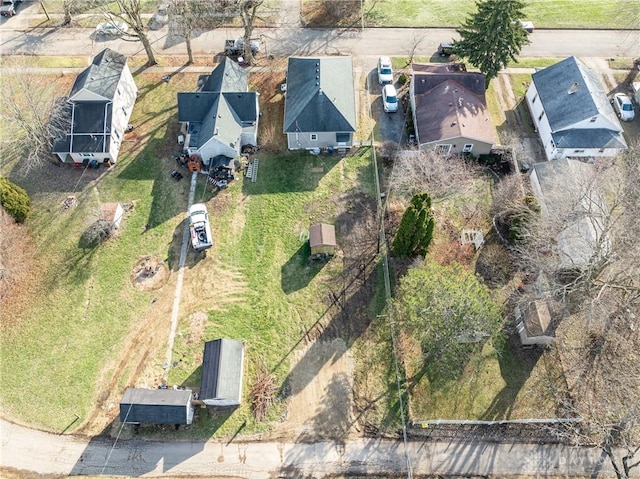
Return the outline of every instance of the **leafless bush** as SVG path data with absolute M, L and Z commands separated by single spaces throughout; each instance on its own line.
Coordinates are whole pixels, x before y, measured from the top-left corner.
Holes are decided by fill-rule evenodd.
M 254 416 L 257 421 L 261 421 L 265 419 L 269 407 L 275 400 L 277 389 L 276 383 L 274 375 L 262 369 L 258 374 L 251 390 L 251 402 Z
M 479 170 L 477 165 L 471 164 L 458 157 L 445 157 L 434 152 L 427 152 L 419 150 L 402 151 L 396 158 L 394 169 L 390 179 L 392 192 L 396 195 L 408 199 L 421 192 L 428 192 L 435 203 L 446 198 L 466 192 L 473 189 L 473 182 Z
M 80 241 L 80 246 L 83 248 L 92 248 L 102 243 L 110 237 L 115 230 L 115 225 L 111 222 L 103 220 L 98 220 L 90 226 L 82 235 Z

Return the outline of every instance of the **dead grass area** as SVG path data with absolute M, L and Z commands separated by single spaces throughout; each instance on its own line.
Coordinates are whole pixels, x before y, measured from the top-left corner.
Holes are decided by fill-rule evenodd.
M 342 26 L 350 26 L 356 23 L 360 18 L 360 0 L 302 0 L 301 17 L 304 25 L 315 27 Z
M 282 127 L 284 120 L 284 95 L 279 86 L 285 82 L 287 59 L 277 59 L 269 62 L 267 66 L 258 68 L 251 75 L 251 81 L 253 89 L 260 92 L 261 110 L 262 118 L 269 120 L 267 121 L 261 121 L 259 127 L 260 146 L 262 150 L 270 153 L 274 153 L 280 151 L 286 151 L 287 146 L 286 141 L 286 135 L 283 134 Z
M 0 208 L 0 249 L 1 253 L 0 258 L 0 302 L 5 307 L 11 310 L 11 303 L 19 302 L 25 291 L 31 289 L 35 286 L 30 259 L 34 256 L 35 248 L 30 236 L 26 227 L 16 223 L 10 215 Z M 3 316 L 3 326 L 10 320 L 11 316 Z

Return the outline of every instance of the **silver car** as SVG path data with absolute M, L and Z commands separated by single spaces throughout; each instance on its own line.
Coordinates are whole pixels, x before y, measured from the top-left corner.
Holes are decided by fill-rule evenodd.
M 626 94 L 622 93 L 615 93 L 611 101 L 612 105 L 618 116 L 622 121 L 632 121 L 635 116 L 634 108 L 631 100 Z
M 95 35 L 112 36 L 120 36 L 126 33 L 128 29 L 128 25 L 124 22 L 120 21 L 107 21 L 109 22 L 104 22 L 97 25 L 95 31 Z
M 399 107 L 398 98 L 397 92 L 395 87 L 391 84 L 388 84 L 383 87 L 382 92 L 383 107 L 384 111 L 388 113 L 397 112 Z

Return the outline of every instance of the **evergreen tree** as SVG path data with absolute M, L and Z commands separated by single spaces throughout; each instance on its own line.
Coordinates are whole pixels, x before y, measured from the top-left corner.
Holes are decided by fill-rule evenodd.
M 523 46 L 529 43 L 526 32 L 520 22 L 524 17 L 523 11 L 525 4 L 519 0 L 477 0 L 477 12 L 469 17 L 458 31 L 462 39 L 454 43 L 455 53 L 466 58 L 482 72 L 487 78 L 487 88 L 491 79 L 495 78 L 501 69 L 505 67 L 509 61 L 517 61 L 516 57 L 520 52 Z
M 431 199 L 428 194 L 424 193 L 415 195 L 412 199 L 410 205 L 405 212 L 403 216 L 395 238 L 392 244 L 392 248 L 394 253 L 399 256 L 413 256 L 420 255 L 425 257 L 432 238 L 434 227 L 434 219 L 431 210 Z

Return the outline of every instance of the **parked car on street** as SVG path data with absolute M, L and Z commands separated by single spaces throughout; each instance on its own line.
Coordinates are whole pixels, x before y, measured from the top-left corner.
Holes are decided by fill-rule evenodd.
M 622 93 L 616 93 L 611 100 L 613 107 L 619 118 L 623 121 L 631 121 L 634 119 L 635 115 L 633 104 L 630 98 L 626 94 Z
M 0 9 L 0 15 L 9 17 L 14 16 L 17 12 L 17 4 L 21 2 L 21 0 L 3 0 Z
M 389 113 L 398 111 L 398 99 L 397 92 L 395 88 L 392 84 L 388 84 L 383 87 L 382 91 L 383 107 L 384 111 Z
M 454 47 L 452 43 L 448 42 L 442 42 L 438 47 L 437 51 L 441 57 L 449 56 L 454 53 Z
M 225 40 L 225 46 L 224 53 L 228 56 L 240 56 L 244 55 L 244 38 L 240 37 L 234 40 Z M 260 45 L 257 40 L 251 39 L 250 44 L 251 51 L 254 56 L 260 51 Z
M 378 62 L 377 71 L 378 79 L 378 83 L 382 85 L 383 84 L 393 83 L 393 73 L 391 59 L 386 56 L 380 56 Z
M 128 25 L 124 22 L 118 21 L 107 21 L 109 22 L 104 22 L 97 25 L 95 31 L 96 36 L 102 35 L 103 36 L 120 36 L 126 33 L 128 29 Z

